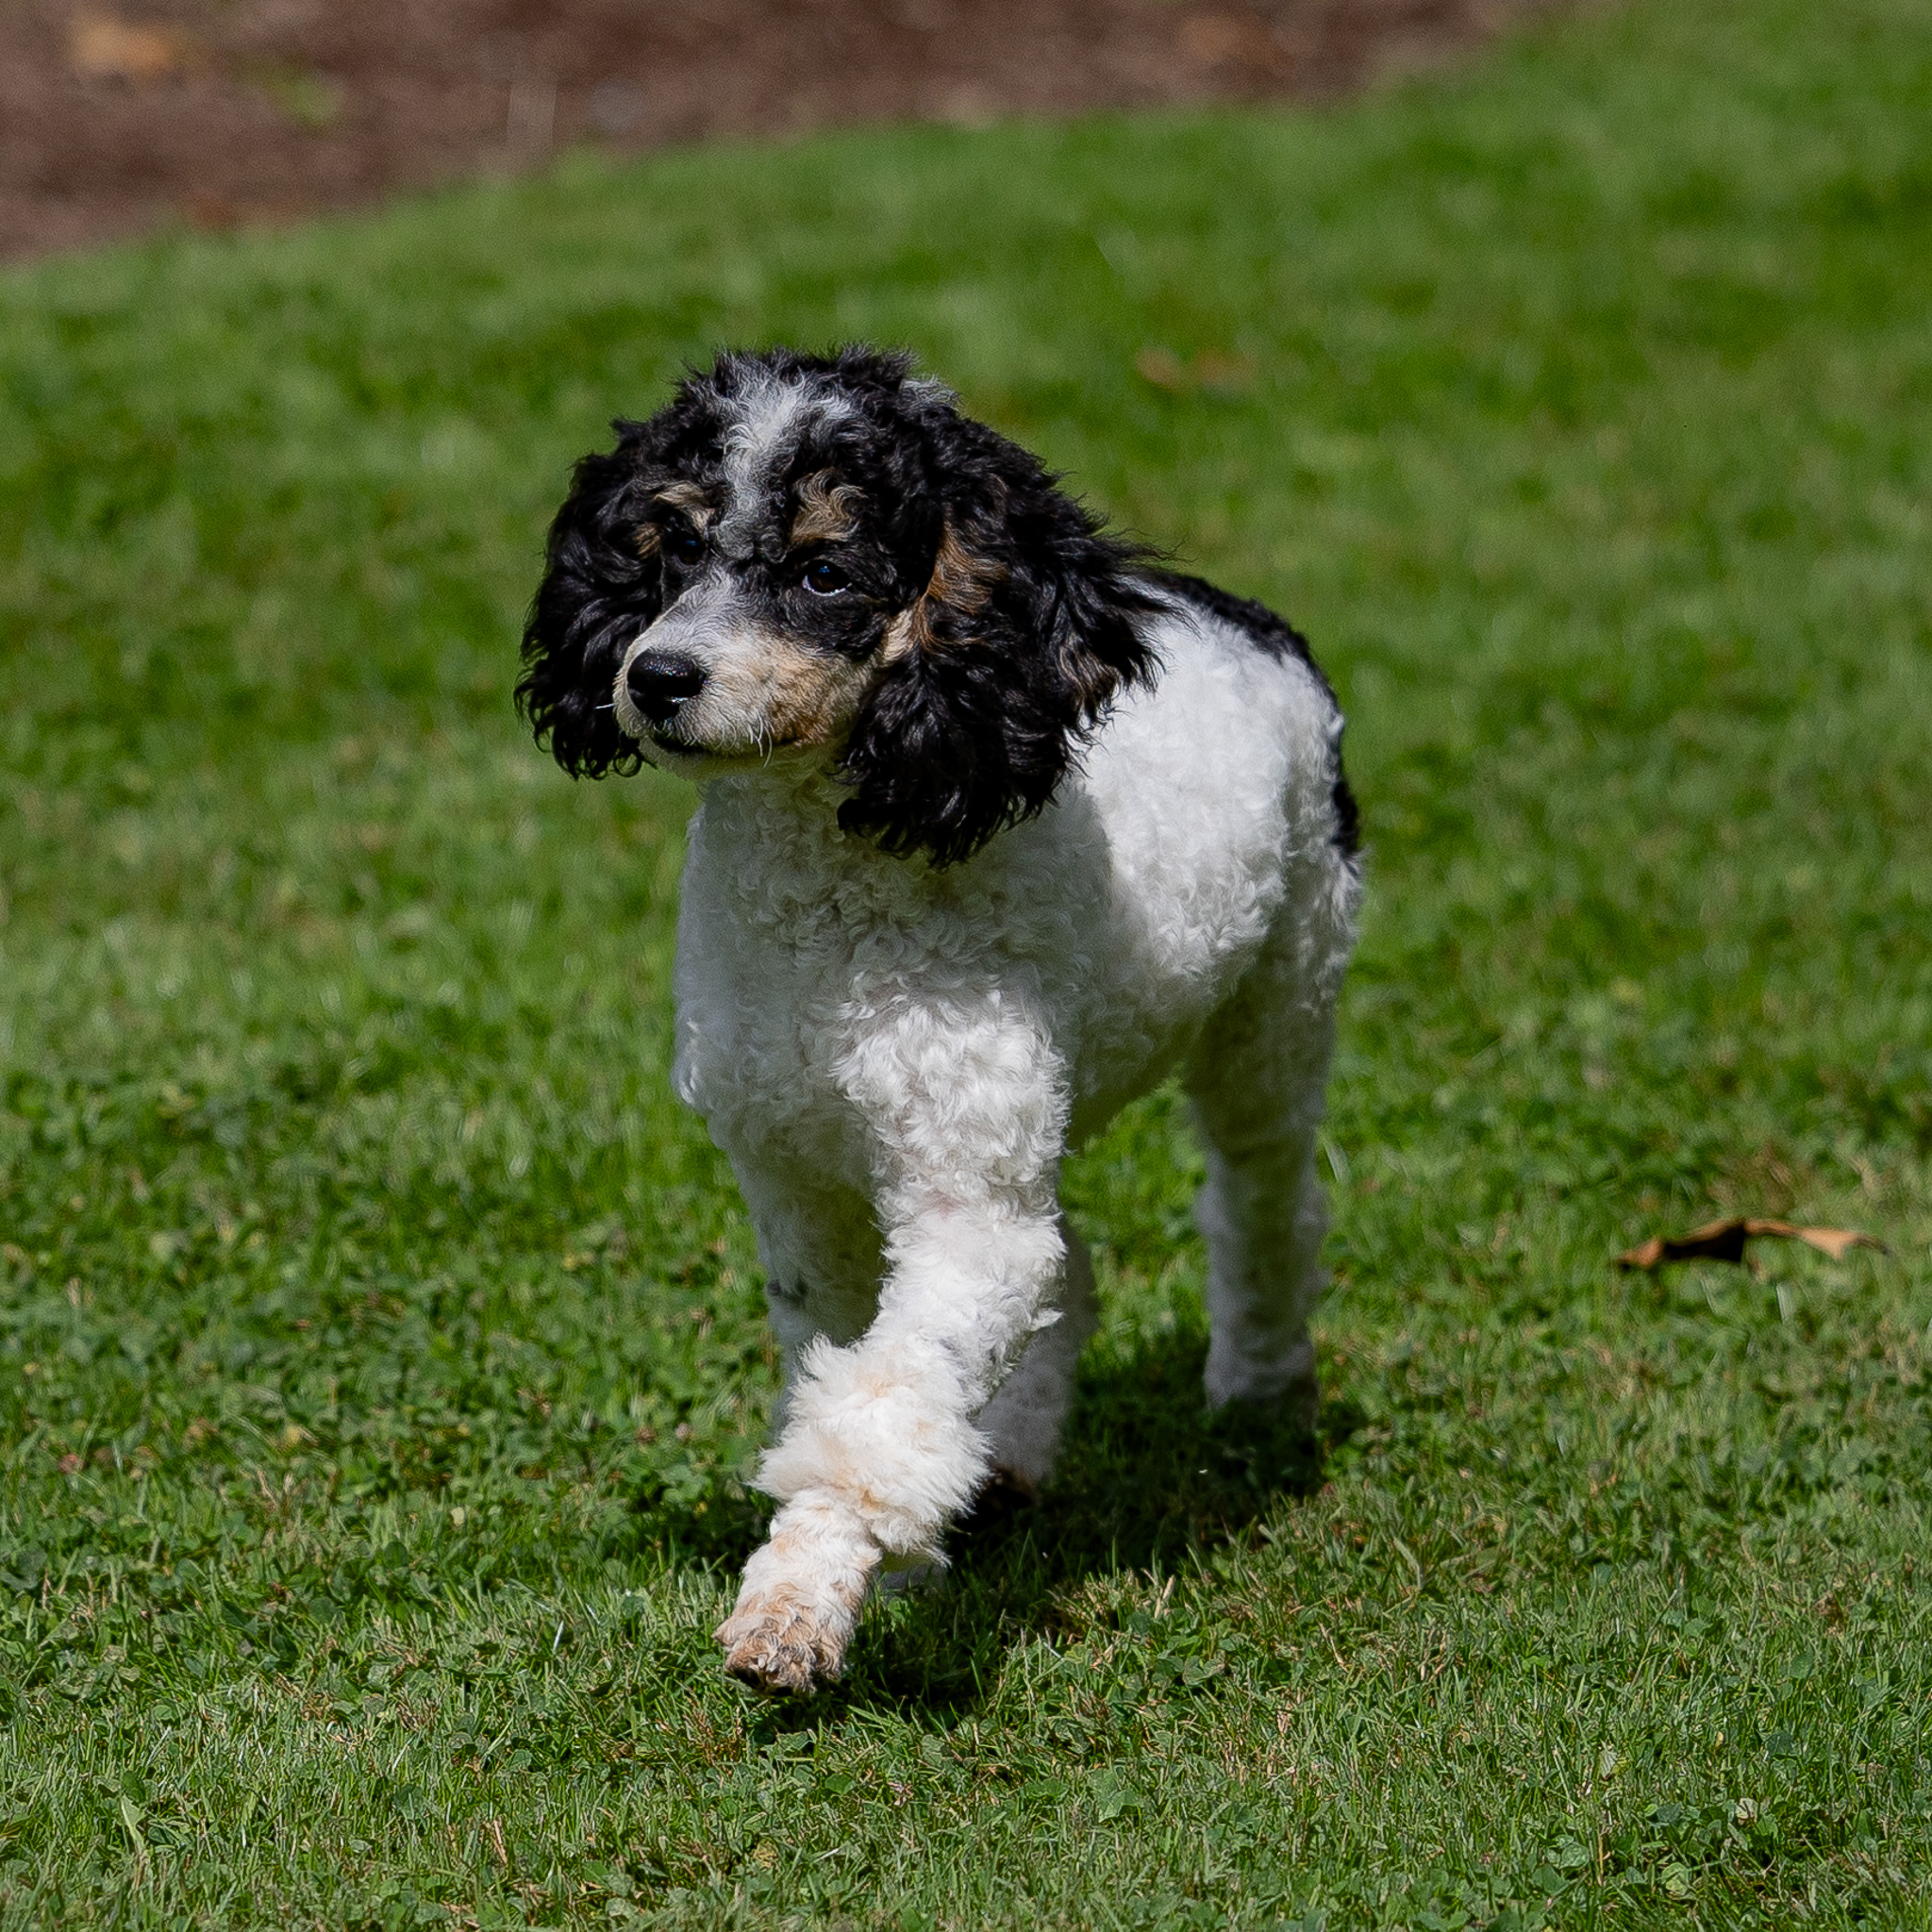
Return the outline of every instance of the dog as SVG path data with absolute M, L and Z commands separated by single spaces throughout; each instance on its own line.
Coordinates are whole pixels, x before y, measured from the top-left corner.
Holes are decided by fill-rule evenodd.
M 944 1529 L 995 1479 L 1030 1493 L 1048 1477 L 1096 1308 L 1091 1265 L 1057 1200 L 1062 1158 L 1129 1101 L 1177 1072 L 1193 1107 L 1208 1166 L 1196 1210 L 1208 1253 L 1207 1397 L 1308 1426 L 1317 1396 L 1308 1319 L 1321 1290 L 1325 1206 L 1313 1163 L 1341 985 L 1360 899 L 1356 808 L 1341 766 L 1342 716 L 1302 636 L 1266 608 L 1174 572 L 1104 529 L 1031 455 L 973 419 L 905 357 L 854 346 L 824 358 L 784 350 L 724 355 L 647 422 L 617 421 L 615 450 L 583 458 L 553 525 L 525 638 L 519 708 L 567 773 L 595 776 L 649 763 L 696 783 L 677 936 L 675 1088 L 731 1161 L 756 1229 L 785 1385 L 758 1484 L 778 1506 L 719 1638 L 731 1674 L 767 1690 L 801 1692 L 839 1674 L 867 1591 L 879 1573 L 941 1561 Z

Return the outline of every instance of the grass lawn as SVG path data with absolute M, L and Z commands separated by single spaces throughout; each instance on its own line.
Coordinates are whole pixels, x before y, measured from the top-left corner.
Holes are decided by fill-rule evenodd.
M 55 1925 L 1296 1926 L 1932 1925 L 1932 12 L 1922 0 L 1716 0 L 1589 10 L 1457 72 L 1339 108 L 881 133 L 601 163 L 273 238 L 173 240 L 0 276 L 0 1924 Z M 667 1095 L 668 961 L 687 792 L 662 777 L 573 788 L 509 716 L 517 626 L 568 461 L 718 341 L 902 341 L 1123 522 L 1306 626 L 1347 702 L 1373 883 L 1333 1091 L 1334 1291 L 1322 1316 L 1324 1467 L 1281 1468 L 1203 1416 L 1195 1153 L 1170 1096 L 1136 1108 L 1067 1176 L 1108 1299 L 1060 1482 L 1043 1505 L 968 1539 L 943 1589 L 870 1611 L 846 1682 L 808 1706 L 762 1704 L 724 1679 L 709 1638 L 760 1517 L 745 1486 L 774 1386 L 752 1240 L 722 1160 Z M 1870 1227 L 1890 1252 L 1618 1274 L 1620 1247 L 1733 1209 Z

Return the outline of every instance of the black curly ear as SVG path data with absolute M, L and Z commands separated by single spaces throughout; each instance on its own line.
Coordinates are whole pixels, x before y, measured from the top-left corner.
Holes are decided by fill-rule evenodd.
M 575 467 L 572 488 L 548 534 L 546 573 L 531 607 L 522 643 L 524 670 L 515 692 L 518 708 L 567 773 L 597 777 L 609 771 L 633 772 L 642 763 L 635 742 L 614 721 L 614 685 L 626 647 L 661 609 L 661 573 L 658 560 L 639 543 L 644 492 L 635 445 L 643 426 L 620 421 L 618 451 L 584 458 Z
M 841 808 L 840 824 L 899 857 L 924 852 L 940 867 L 969 857 L 1002 828 L 1041 811 L 1077 758 L 1081 740 L 1122 688 L 1150 677 L 1156 664 L 1138 620 L 1158 607 L 1133 547 L 1104 537 L 1085 509 L 1059 491 L 1033 458 L 977 425 L 952 419 L 968 448 L 939 452 L 941 474 L 978 474 L 982 486 L 947 507 L 928 586 L 888 631 L 884 667 L 856 719 L 841 763 L 854 791 Z

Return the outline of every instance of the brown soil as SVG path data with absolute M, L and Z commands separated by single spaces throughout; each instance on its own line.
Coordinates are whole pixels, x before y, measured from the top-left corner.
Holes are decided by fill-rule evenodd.
M 1005 112 L 1064 113 L 1098 106 L 1335 93 L 1391 62 L 1425 58 L 1494 28 L 1534 0 L 0 0 L 0 258 L 49 251 L 183 221 L 212 226 L 288 218 L 463 175 L 533 165 L 555 147 L 589 142 L 637 149 L 719 133 L 754 134 L 913 116 L 976 121 Z

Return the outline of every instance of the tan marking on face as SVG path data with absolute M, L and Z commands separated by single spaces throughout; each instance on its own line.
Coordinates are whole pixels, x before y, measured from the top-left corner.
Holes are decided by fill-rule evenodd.
M 969 551 L 949 525 L 943 533 L 928 585 L 917 601 L 889 623 L 877 658 L 881 664 L 890 665 L 915 650 L 926 650 L 933 644 L 932 623 L 939 606 L 970 617 L 985 609 L 994 587 L 1007 575 L 1005 565 Z
M 835 473 L 827 469 L 807 477 L 798 486 L 798 508 L 791 528 L 790 541 L 793 546 L 812 541 L 838 541 L 851 535 L 857 526 L 857 508 L 863 501 L 862 492 L 854 485 L 836 481 Z
M 774 635 L 765 667 L 767 739 L 774 744 L 814 745 L 830 741 L 849 725 L 873 672 L 871 666 Z
M 919 646 L 920 639 L 915 634 L 915 615 L 920 606 L 916 604 L 893 617 L 887 627 L 878 656 L 879 663 L 888 666 L 898 661 Z
M 933 574 L 924 594 L 969 615 L 978 613 L 990 600 L 991 591 L 1007 575 L 1004 564 L 975 555 L 963 545 L 949 525 L 940 543 Z
M 682 512 L 701 533 L 717 515 L 704 488 L 691 481 L 676 481 L 658 491 L 653 498 L 653 508 L 661 511 Z M 663 528 L 658 522 L 647 522 L 640 526 L 635 539 L 635 546 L 640 556 L 648 558 L 656 555 L 662 545 Z
M 689 481 L 677 481 L 657 493 L 654 503 L 667 508 L 683 511 L 700 529 L 717 513 L 704 486 Z

